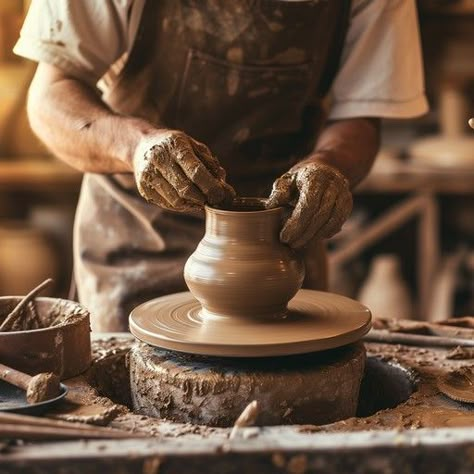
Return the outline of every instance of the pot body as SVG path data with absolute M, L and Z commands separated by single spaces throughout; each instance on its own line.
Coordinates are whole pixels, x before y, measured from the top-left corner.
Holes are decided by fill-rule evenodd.
M 265 210 L 262 200 L 254 198 L 242 198 L 235 201 L 230 210 L 206 208 L 206 231 L 204 237 L 185 265 L 184 276 L 191 293 L 202 305 L 202 315 L 209 318 L 216 317 L 272 318 L 285 316 L 288 303 L 301 287 L 304 277 L 304 266 L 302 260 L 287 246 L 280 242 L 279 237 L 283 208 Z

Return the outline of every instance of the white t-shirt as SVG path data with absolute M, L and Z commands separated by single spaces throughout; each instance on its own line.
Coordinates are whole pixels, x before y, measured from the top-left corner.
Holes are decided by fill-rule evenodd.
M 366 116 L 398 118 L 411 118 L 425 113 L 428 107 L 424 91 L 424 79 L 415 0 L 353 0 L 350 25 L 343 52 L 340 68 L 332 87 L 332 106 L 329 118 L 337 119 Z M 81 79 L 95 85 L 114 63 L 131 49 L 138 27 L 145 0 L 33 0 L 14 51 L 17 55 L 36 61 L 52 64 Z

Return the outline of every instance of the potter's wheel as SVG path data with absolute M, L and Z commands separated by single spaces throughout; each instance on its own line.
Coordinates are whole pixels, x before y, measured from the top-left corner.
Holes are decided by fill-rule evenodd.
M 133 335 L 142 341 L 157 347 L 194 354 L 233 357 L 250 357 L 288 355 L 327 350 L 349 344 L 358 340 L 369 331 L 371 318 L 369 310 L 359 303 L 346 297 L 334 294 L 309 290 L 300 290 L 288 305 L 289 311 L 287 317 L 283 319 L 264 320 L 229 317 L 207 317 L 202 314 L 200 303 L 188 292 L 179 293 L 154 299 L 135 308 L 130 315 L 130 329 Z

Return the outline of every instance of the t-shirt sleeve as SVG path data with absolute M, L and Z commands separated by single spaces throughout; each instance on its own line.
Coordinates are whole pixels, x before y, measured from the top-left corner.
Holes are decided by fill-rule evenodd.
M 424 114 L 428 109 L 424 88 L 424 75 L 415 0 L 353 0 L 351 20 L 341 60 L 341 66 L 331 89 L 332 103 L 329 119 L 339 119 L 365 116 L 394 118 L 410 118 Z
M 21 31 L 19 39 L 14 48 L 16 54 L 37 62 L 49 63 L 91 84 L 95 84 L 114 62 L 127 50 L 127 21 L 131 0 L 33 0 Z

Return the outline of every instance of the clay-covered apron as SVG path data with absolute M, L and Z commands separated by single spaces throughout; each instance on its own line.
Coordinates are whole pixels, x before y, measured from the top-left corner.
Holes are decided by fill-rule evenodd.
M 301 1 L 250 0 L 147 0 L 136 40 L 124 69 L 104 95 L 104 99 L 115 112 L 144 118 L 160 126 L 181 130 L 208 145 L 227 171 L 229 181 L 241 196 L 267 196 L 275 179 L 313 149 L 323 118 L 322 100 L 334 77 L 348 24 L 350 1 L 315 0 Z M 86 173 L 79 202 L 75 227 L 75 274 L 80 301 L 91 311 L 93 331 L 128 330 L 128 313 L 137 305 L 151 298 L 184 290 L 183 265 L 203 235 L 203 219 L 161 209 L 144 201 L 138 194 L 131 174 L 109 176 Z M 325 261 L 321 242 L 314 242 L 306 251 L 307 287 L 324 288 L 326 280 Z

